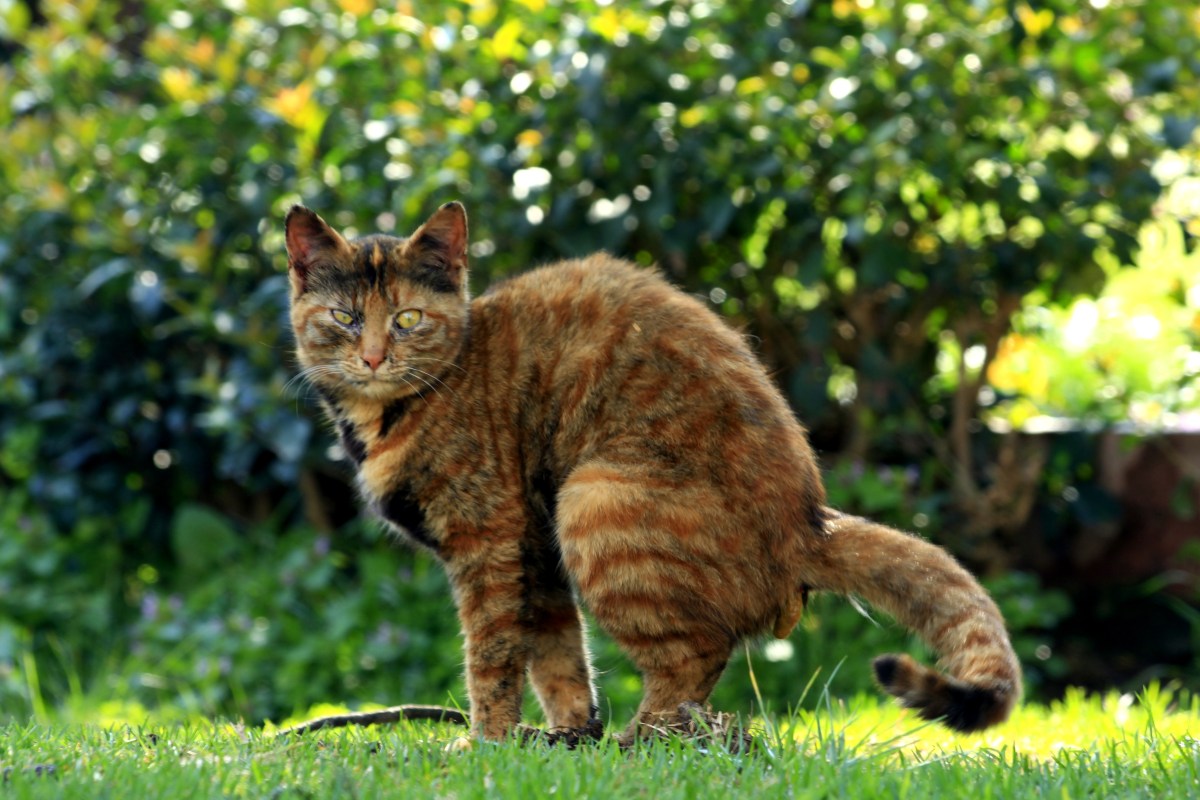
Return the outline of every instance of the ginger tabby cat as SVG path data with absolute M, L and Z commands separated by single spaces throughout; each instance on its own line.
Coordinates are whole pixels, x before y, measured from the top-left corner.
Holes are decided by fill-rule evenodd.
M 467 283 L 467 217 L 461 204 L 448 202 L 408 238 L 375 234 L 348 241 L 307 208 L 294 206 L 285 220 L 293 324 L 298 358 L 357 469 L 360 494 L 373 512 L 440 559 L 449 576 L 465 636 L 466 676 L 474 734 L 496 741 L 517 729 L 526 676 L 553 731 L 595 730 L 597 705 L 579 603 L 583 603 L 644 675 L 644 696 L 627 736 L 676 713 L 682 703 L 705 703 L 738 642 L 770 631 L 782 638 L 794 627 L 809 589 L 861 596 L 922 636 L 941 657 L 942 674 L 901 654 L 875 660 L 877 681 L 905 705 L 961 731 L 977 730 L 1006 719 L 1020 693 L 1020 672 L 997 607 L 974 579 L 941 549 L 923 540 L 829 508 L 807 435 L 739 333 L 656 273 L 602 254 L 536 269 L 470 300 Z

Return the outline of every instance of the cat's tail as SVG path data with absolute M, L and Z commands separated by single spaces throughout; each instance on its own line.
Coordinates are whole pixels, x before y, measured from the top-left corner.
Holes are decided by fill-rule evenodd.
M 977 731 L 1007 719 L 1021 693 L 1020 669 L 998 608 L 981 585 L 944 550 L 918 538 L 867 520 L 826 509 L 826 532 L 812 560 L 812 574 L 805 568 L 805 584 L 814 589 L 859 596 L 915 632 L 936 651 L 945 674 L 921 665 L 907 655 L 884 655 L 874 659 L 874 673 L 882 688 L 927 719 L 937 719 L 959 731 Z

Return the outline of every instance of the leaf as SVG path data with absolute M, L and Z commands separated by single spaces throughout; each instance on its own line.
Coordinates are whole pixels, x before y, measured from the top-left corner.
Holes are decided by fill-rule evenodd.
M 495 57 L 503 62 L 513 58 L 520 57 L 518 40 L 523 30 L 523 24 L 518 19 L 510 19 L 497 30 L 491 42 L 492 50 Z
M 30 23 L 30 16 L 29 7 L 24 2 L 0 2 L 0 39 L 19 42 L 24 39 Z
M 311 423 L 305 418 L 297 415 L 289 410 L 282 410 L 268 417 L 261 414 L 256 422 L 256 426 L 274 452 L 286 463 L 297 463 L 303 455 L 311 434 Z
M 1107 72 L 1102 60 L 1104 49 L 1097 41 L 1077 43 L 1072 50 L 1071 58 L 1072 66 L 1078 76 L 1086 82 L 1092 82 Z
M 761 268 L 766 262 L 766 248 L 772 234 L 786 224 L 786 201 L 782 198 L 773 198 L 761 212 L 754 225 L 754 231 L 743 243 L 743 255 L 747 263 L 754 268 Z
M 104 284 L 113 279 L 131 271 L 132 266 L 127 258 L 116 258 L 106 262 L 89 273 L 78 285 L 76 289 L 81 299 L 86 299 Z
M 846 68 L 846 59 L 838 52 L 825 46 L 818 46 L 811 49 L 810 58 L 813 62 L 829 68 L 833 70 L 840 70 Z
M 178 509 L 172 522 L 170 535 L 172 550 L 183 573 L 198 576 L 218 570 L 236 556 L 242 550 L 242 541 L 227 519 L 210 508 L 196 504 L 185 504 Z
M 1183 477 L 1178 482 L 1170 498 L 1170 507 L 1175 516 L 1182 520 L 1190 520 L 1195 518 L 1198 510 L 1195 499 L 1196 481 L 1187 477 Z

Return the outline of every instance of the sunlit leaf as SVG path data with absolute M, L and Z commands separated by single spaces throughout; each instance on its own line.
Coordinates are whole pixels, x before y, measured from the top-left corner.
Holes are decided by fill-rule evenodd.
M 514 18 L 504 23 L 496 32 L 492 38 L 490 44 L 493 55 L 500 60 L 508 60 L 518 56 L 518 51 L 523 52 L 518 42 L 524 28 L 521 20 Z
M 365 16 L 376 8 L 376 4 L 367 0 L 337 0 L 339 6 L 346 12 L 360 17 Z
M 1034 38 L 1038 37 L 1054 24 L 1055 16 L 1052 10 L 1044 7 L 1035 12 L 1027 2 L 1021 2 L 1016 5 L 1016 15 L 1027 33 Z

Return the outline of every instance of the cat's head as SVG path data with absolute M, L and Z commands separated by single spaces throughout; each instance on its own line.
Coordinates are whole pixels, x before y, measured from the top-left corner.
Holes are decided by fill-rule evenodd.
M 308 380 L 334 396 L 356 395 L 382 400 L 436 392 L 446 371 L 452 368 L 462 345 L 469 322 L 467 278 L 467 220 L 463 205 L 454 202 L 445 204 L 408 238 L 377 234 L 347 241 L 314 212 L 298 204 L 289 211 L 285 224 L 291 294 L 291 317 L 298 357 Z

